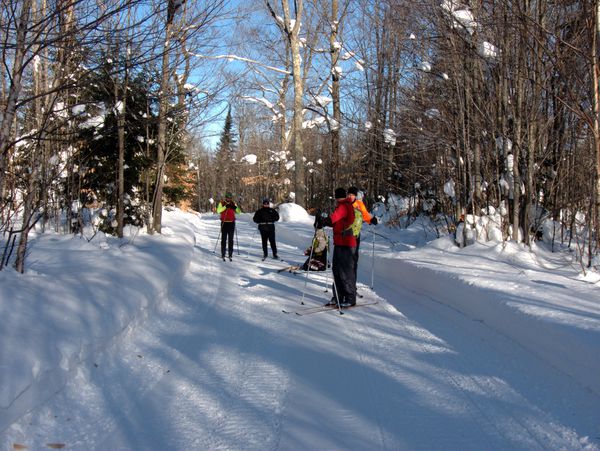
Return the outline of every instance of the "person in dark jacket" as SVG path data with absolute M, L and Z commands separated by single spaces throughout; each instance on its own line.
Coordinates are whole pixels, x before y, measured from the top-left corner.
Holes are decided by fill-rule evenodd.
M 263 256 L 263 260 L 267 259 L 268 253 L 267 241 L 269 242 L 271 249 L 273 258 L 278 259 L 275 235 L 275 224 L 273 224 L 279 220 L 279 215 L 277 211 L 270 207 L 270 202 L 268 198 L 264 198 L 262 203 L 262 207 L 256 211 L 253 217 L 253 221 L 258 224 L 258 230 L 260 231 L 262 242 Z
M 333 227 L 334 247 L 332 263 L 332 269 L 334 280 L 333 291 L 334 295 L 328 305 L 338 305 L 338 298 L 340 307 L 348 307 L 356 305 L 356 284 L 354 266 L 356 247 L 356 238 L 353 233 L 352 228 L 355 213 L 351 202 L 347 197 L 345 188 L 337 188 L 334 195 L 336 199 L 337 205 L 333 213 L 326 218 L 322 219 L 322 224 L 325 226 Z
M 241 213 L 241 209 L 236 204 L 231 193 L 226 193 L 225 200 L 219 203 L 216 209 L 217 213 L 220 214 L 221 224 L 221 250 L 222 258 L 225 262 L 226 249 L 226 245 L 228 245 L 228 256 L 230 261 L 232 261 L 234 236 L 235 230 L 235 215 Z

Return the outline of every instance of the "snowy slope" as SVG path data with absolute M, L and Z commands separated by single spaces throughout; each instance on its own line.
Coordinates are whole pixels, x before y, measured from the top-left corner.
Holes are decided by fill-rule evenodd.
M 23 277 L 0 271 L 0 307 L 3 319 L 0 348 L 2 365 L 0 442 L 7 451 L 19 443 L 31 449 L 46 449 L 48 444 L 65 444 L 68 449 L 556 449 L 600 449 L 600 398 L 593 375 L 600 353 L 597 285 L 577 279 L 573 268 L 547 269 L 550 256 L 537 249 L 535 261 L 523 260 L 522 253 L 479 245 L 460 250 L 438 240 L 429 246 L 402 252 L 390 249 L 389 241 L 375 237 L 374 291 L 370 291 L 372 242 L 367 230 L 364 234 L 360 267 L 362 301 L 379 301 L 377 305 L 350 310 L 342 316 L 332 311 L 304 316 L 282 313 L 282 309 L 293 310 L 324 302 L 331 294 L 329 274 L 277 274 L 284 262 L 260 260 L 260 240 L 246 214 L 238 225 L 239 251 L 232 262 L 222 262 L 213 252 L 219 224 L 213 215 L 201 217 L 165 211 L 166 233 L 161 237 L 139 236 L 125 245 L 110 239 L 90 243 L 58 236 L 41 236 L 32 247 L 29 272 Z M 277 227 L 280 257 L 298 264 L 312 233 L 309 220 L 291 218 Z M 399 244 L 404 236 L 414 244 L 414 231 L 390 237 Z M 379 226 L 376 232 L 392 236 Z
M 61 388 L 78 368 L 122 333 L 144 319 L 159 300 L 165 296 L 172 284 L 181 280 L 192 257 L 194 236 L 188 220 L 181 221 L 175 213 L 168 218 L 163 236 L 134 235 L 134 231 L 122 242 L 97 233 L 90 242 L 82 238 L 55 234 L 48 232 L 32 240 L 27 273 L 21 276 L 9 269 L 0 272 L 0 316 L 3 320 L 0 326 L 0 360 L 2 367 L 0 374 L 0 430 L 4 430 L 8 424 Z

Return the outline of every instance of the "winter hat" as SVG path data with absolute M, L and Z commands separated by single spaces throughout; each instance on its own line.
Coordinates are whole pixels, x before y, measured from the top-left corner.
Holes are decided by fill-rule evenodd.
M 334 195 L 335 199 L 339 199 L 347 197 L 346 196 L 346 190 L 343 188 L 337 188 L 335 191 Z
M 354 186 L 348 188 L 348 194 L 352 194 L 356 196 L 358 195 L 358 188 Z
M 262 203 L 265 204 L 269 204 L 270 202 L 269 198 L 263 198 Z
M 233 197 L 232 193 L 228 192 L 225 193 L 225 198 L 229 199 L 233 198 Z

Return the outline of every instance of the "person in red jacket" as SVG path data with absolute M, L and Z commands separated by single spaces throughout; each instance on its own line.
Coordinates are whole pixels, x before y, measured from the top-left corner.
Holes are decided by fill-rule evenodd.
M 332 269 L 334 280 L 333 290 L 334 296 L 327 305 L 338 305 L 338 299 L 340 307 L 349 307 L 356 304 L 356 284 L 354 268 L 354 263 L 356 248 L 356 240 L 351 227 L 354 221 L 354 210 L 350 201 L 346 196 L 346 190 L 343 188 L 336 188 L 335 195 L 337 205 L 334 211 L 329 217 L 322 219 L 322 224 L 325 226 L 333 227 L 334 249 L 332 263 Z
M 228 256 L 230 261 L 232 261 L 234 236 L 235 230 L 235 215 L 241 213 L 241 209 L 234 202 L 232 194 L 228 192 L 225 196 L 225 200 L 220 202 L 217 207 L 216 212 L 220 214 L 221 224 L 221 252 L 223 261 L 225 261 L 226 250 L 226 246 L 228 243 Z

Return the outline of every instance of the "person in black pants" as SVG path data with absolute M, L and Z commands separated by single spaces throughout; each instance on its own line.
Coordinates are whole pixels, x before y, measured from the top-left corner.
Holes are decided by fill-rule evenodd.
M 356 245 L 356 238 L 352 230 L 352 226 L 355 218 L 355 212 L 344 188 L 337 188 L 334 195 L 337 205 L 333 213 L 326 218 L 316 217 L 322 226 L 333 227 L 333 236 L 334 246 L 332 264 L 332 271 L 334 279 L 333 292 L 333 298 L 325 305 L 334 306 L 338 306 L 342 308 L 349 307 L 356 305 L 356 284 L 354 268 Z
M 226 245 L 228 245 L 228 256 L 230 261 L 232 260 L 234 235 L 235 231 L 235 224 L 236 214 L 240 214 L 241 210 L 233 200 L 233 197 L 231 193 L 226 193 L 225 200 L 219 203 L 216 210 L 220 214 L 221 224 L 221 248 L 222 258 L 225 262 L 226 249 Z
M 256 211 L 253 217 L 253 221 L 258 224 L 258 230 L 260 231 L 262 242 L 263 256 L 263 260 L 267 258 L 268 254 L 267 239 L 269 243 L 272 251 L 272 258 L 277 259 L 278 257 L 275 236 L 275 224 L 273 224 L 279 220 L 279 215 L 277 211 L 270 207 L 270 202 L 268 198 L 264 198 L 262 203 L 262 207 Z

